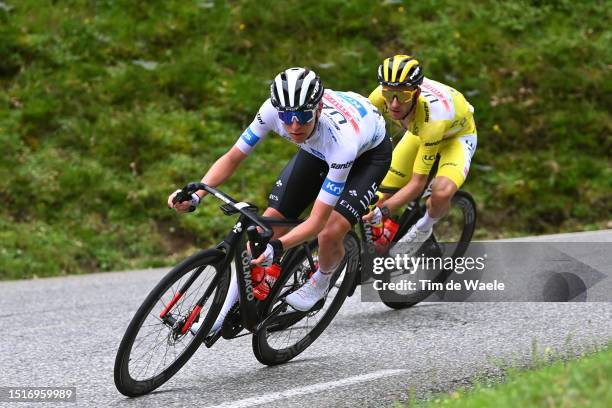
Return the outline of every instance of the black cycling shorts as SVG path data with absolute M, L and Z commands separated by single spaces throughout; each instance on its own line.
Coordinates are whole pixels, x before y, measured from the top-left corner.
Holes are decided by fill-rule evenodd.
M 274 208 L 287 218 L 298 218 L 302 213 L 316 198 L 327 175 L 329 168 L 326 162 L 304 150 L 300 149 L 288 163 L 282 171 L 269 195 L 268 206 Z M 385 136 L 382 142 L 376 147 L 367 151 L 357 158 L 350 171 L 343 191 L 334 209 L 346 218 L 352 226 L 356 224 L 359 218 L 368 212 L 367 208 L 377 189 L 389 169 L 392 155 L 392 144 L 389 137 Z

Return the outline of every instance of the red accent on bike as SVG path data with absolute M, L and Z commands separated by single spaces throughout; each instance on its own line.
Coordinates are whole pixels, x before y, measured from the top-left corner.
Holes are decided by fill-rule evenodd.
M 182 293 L 178 292 L 177 292 L 173 298 L 166 306 L 160 314 L 160 318 L 163 318 L 174 305 L 182 296 Z
M 181 334 L 185 334 L 189 329 L 192 323 L 198 315 L 200 312 L 203 306 L 197 305 L 192 312 L 184 325 L 181 330 Z
M 315 268 L 314 270 L 310 270 L 308 274 L 308 279 L 310 279 L 310 278 L 319 268 L 319 263 L 317 262 L 315 262 Z

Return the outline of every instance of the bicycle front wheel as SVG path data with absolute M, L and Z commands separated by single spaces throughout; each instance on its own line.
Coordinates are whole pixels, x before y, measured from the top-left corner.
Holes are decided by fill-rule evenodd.
M 204 250 L 193 255 L 182 262 L 170 271 L 149 294 L 132 319 L 119 346 L 114 367 L 114 379 L 116 387 L 123 395 L 134 397 L 148 393 L 157 388 L 173 376 L 188 360 L 199 347 L 219 313 L 228 289 L 230 273 L 229 268 L 220 271 L 219 263 L 225 254 L 217 250 Z M 195 336 L 190 333 L 189 328 L 191 324 L 204 318 L 203 323 Z M 208 295 L 201 308 L 197 303 L 206 294 Z
M 275 365 L 287 362 L 302 352 L 317 339 L 339 310 L 351 289 L 358 274 L 360 263 L 360 249 L 359 242 L 355 234 L 351 231 L 344 238 L 345 256 L 342 262 L 333 275 L 327 296 L 309 312 L 296 312 L 289 306 L 254 335 L 252 341 L 253 350 L 256 357 L 261 363 L 268 365 Z M 309 243 L 315 268 L 311 265 L 304 248 L 301 248 L 292 262 L 285 266 L 280 280 L 276 283 L 271 294 L 273 301 L 269 303 L 266 314 L 270 313 L 274 308 L 280 305 L 282 299 L 303 285 L 315 271 L 318 261 L 318 248 L 316 240 Z

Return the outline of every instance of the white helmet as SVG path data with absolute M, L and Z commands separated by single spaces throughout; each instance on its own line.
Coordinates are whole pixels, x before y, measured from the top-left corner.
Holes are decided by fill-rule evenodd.
M 274 107 L 280 111 L 293 111 L 312 110 L 317 107 L 322 98 L 324 90 L 320 79 L 315 72 L 305 68 L 295 67 L 283 71 L 277 75 L 271 85 L 271 101 Z

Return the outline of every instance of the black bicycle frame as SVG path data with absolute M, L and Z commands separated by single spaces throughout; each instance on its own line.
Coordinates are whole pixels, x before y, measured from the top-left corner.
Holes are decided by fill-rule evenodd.
M 264 312 L 268 307 L 270 302 L 273 301 L 272 296 L 262 302 L 255 298 L 254 293 L 251 276 L 251 272 L 253 265 L 249 262 L 262 252 L 258 251 L 252 249 L 253 255 L 249 254 L 245 246 L 241 241 L 245 232 L 244 228 L 236 233 L 236 226 L 247 225 L 246 230 L 250 244 L 258 239 L 257 233 L 252 223 L 243 217 L 240 217 L 234 228 L 224 241 L 231 245 L 236 269 L 236 278 L 238 282 L 240 301 L 240 314 L 242 321 L 243 327 L 252 332 L 256 332 L 260 323 L 264 317 Z M 294 220 L 263 217 L 259 217 L 260 221 L 270 226 L 295 226 L 302 222 L 301 220 Z M 298 247 L 291 248 L 285 252 L 281 264 L 281 274 L 286 272 L 283 266 L 289 264 L 297 254 Z M 236 251 L 237 248 L 242 248 L 241 252 Z
M 243 202 L 238 202 L 229 196 L 203 183 L 190 183 L 183 190 L 182 201 L 192 193 L 198 190 L 205 190 L 225 203 L 221 208 L 226 215 L 240 214 L 239 218 L 232 229 L 216 247 L 216 249 L 225 253 L 217 265 L 217 273 L 206 292 L 199 300 L 184 326 L 188 328 L 214 290 L 223 273 L 230 269 L 232 258 L 235 262 L 236 270 L 236 278 L 238 282 L 240 315 L 242 320 L 243 327 L 254 333 L 263 317 L 262 312 L 269 304 L 271 297 L 262 302 L 255 298 L 253 284 L 251 278 L 251 259 L 258 257 L 263 252 L 273 233 L 271 226 L 294 226 L 302 222 L 302 220 L 281 219 L 260 216 L 256 213 L 257 207 L 251 204 Z M 294 247 L 285 252 L 281 267 L 294 259 L 298 247 Z M 201 271 L 196 271 L 193 277 L 180 289 L 183 293 L 197 277 Z M 243 242 L 245 232 L 247 234 L 251 248 L 251 255 L 247 250 Z M 237 248 L 242 249 L 239 254 Z

